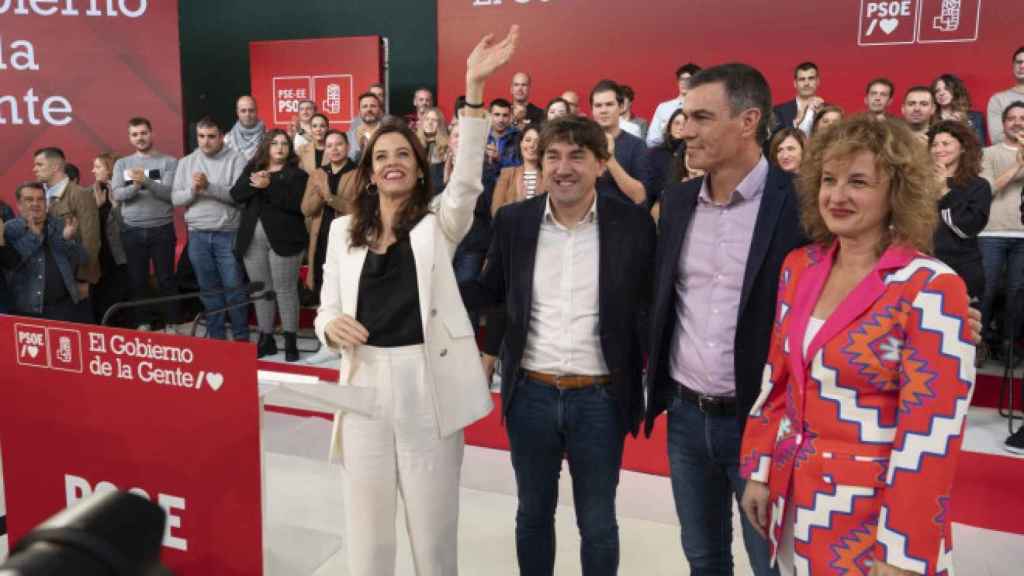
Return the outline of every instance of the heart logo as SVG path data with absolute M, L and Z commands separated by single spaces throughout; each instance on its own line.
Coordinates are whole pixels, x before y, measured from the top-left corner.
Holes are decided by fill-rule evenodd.
M 36 358 L 39 352 L 39 347 L 34 345 L 30 345 L 25 347 L 25 349 L 29 356 L 34 359 Z
M 880 20 L 879 24 L 882 31 L 886 33 L 887 35 L 892 33 L 899 25 L 899 20 L 895 18 L 888 18 Z
M 207 373 L 206 380 L 209 385 L 214 391 L 218 391 L 222 387 L 224 380 L 222 374 L 218 373 Z

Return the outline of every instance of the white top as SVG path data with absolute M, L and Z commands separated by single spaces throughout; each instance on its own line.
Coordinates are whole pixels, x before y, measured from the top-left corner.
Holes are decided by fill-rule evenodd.
M 678 109 L 682 108 L 683 104 L 683 100 L 677 96 L 676 98 L 660 103 L 657 107 L 648 129 L 646 143 L 648 147 L 655 147 L 663 143 L 663 134 L 666 126 L 673 113 Z
M 824 324 L 826 320 L 819 319 L 812 316 L 809 319 L 804 338 L 803 347 L 803 353 L 806 358 L 809 347 L 813 340 Z
M 572 229 L 568 229 L 555 219 L 548 199 L 538 238 L 528 333 L 521 366 L 526 370 L 562 375 L 607 375 L 609 371 L 604 358 L 599 335 L 599 241 L 596 202 L 596 197 L 594 203 L 581 221 Z
M 633 122 L 628 120 L 625 120 L 620 117 L 619 121 L 619 125 L 620 129 L 638 138 L 642 138 L 642 132 L 640 126 Z
M 523 175 L 523 179 L 525 191 L 525 195 L 527 199 L 534 197 L 536 194 L 538 178 L 538 172 L 535 170 L 532 171 L 528 170 L 524 170 Z

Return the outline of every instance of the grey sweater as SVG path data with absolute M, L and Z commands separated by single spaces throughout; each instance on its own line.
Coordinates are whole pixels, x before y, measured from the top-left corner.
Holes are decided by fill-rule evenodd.
M 189 230 L 206 231 L 236 231 L 239 225 L 240 215 L 237 204 L 231 199 L 230 192 L 231 188 L 242 172 L 247 162 L 242 154 L 225 145 L 218 153 L 211 157 L 197 149 L 179 161 L 174 179 L 172 198 L 174 206 L 186 207 L 185 221 Z M 193 186 L 192 177 L 197 172 L 205 173 L 208 183 L 207 188 L 198 194 Z
M 172 223 L 173 219 L 172 188 L 177 162 L 174 158 L 152 150 L 148 156 L 137 153 L 119 159 L 115 162 L 112 180 L 112 192 L 115 199 L 122 204 L 122 213 L 124 224 L 129 227 L 140 228 L 152 228 Z M 136 189 L 133 183 L 126 182 L 124 171 L 135 168 L 144 168 L 147 172 L 147 179 Z
M 1012 88 L 1007 90 L 996 93 L 990 98 L 987 109 L 987 113 L 988 131 L 992 145 L 1002 142 L 1005 137 L 1003 131 L 1002 112 L 1012 103 L 1018 101 L 1024 101 L 1024 92 Z

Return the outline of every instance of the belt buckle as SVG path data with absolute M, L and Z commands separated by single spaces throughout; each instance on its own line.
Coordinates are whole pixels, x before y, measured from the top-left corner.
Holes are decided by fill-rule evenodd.
M 698 407 L 702 413 L 706 414 L 706 415 L 710 413 L 709 407 L 715 405 L 712 398 L 701 393 L 698 397 Z M 707 404 L 704 403 L 707 402 Z

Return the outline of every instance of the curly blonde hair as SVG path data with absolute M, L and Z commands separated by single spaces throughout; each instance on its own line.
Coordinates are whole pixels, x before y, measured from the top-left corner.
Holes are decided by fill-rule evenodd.
M 911 132 L 904 122 L 897 119 L 877 120 L 867 115 L 861 114 L 846 119 L 815 134 L 804 153 L 798 183 L 802 224 L 811 241 L 826 247 L 834 241 L 835 236 L 827 227 L 819 208 L 819 195 L 824 163 L 839 159 L 847 160 L 861 152 L 871 152 L 875 157 L 876 169 L 889 177 L 889 217 L 887 226 L 877 250 L 880 255 L 892 244 L 904 245 L 930 254 L 934 232 L 938 221 L 937 201 L 940 196 L 940 183 L 936 176 L 926 145 Z

